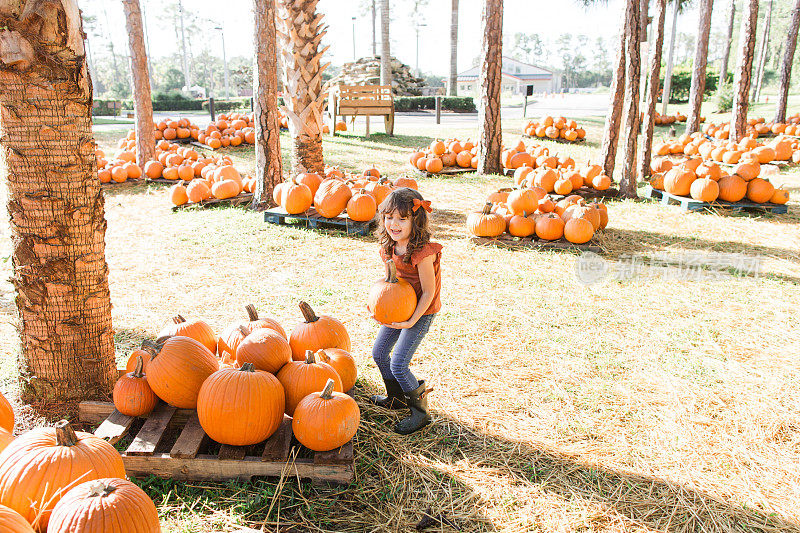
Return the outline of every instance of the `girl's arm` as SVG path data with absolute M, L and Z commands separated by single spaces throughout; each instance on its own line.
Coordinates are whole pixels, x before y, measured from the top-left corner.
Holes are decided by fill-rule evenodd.
M 419 298 L 416 309 L 412 315 L 407 321 L 389 324 L 389 327 L 397 329 L 407 329 L 413 327 L 416 322 L 420 319 L 430 306 L 435 296 L 436 286 L 434 263 L 435 254 L 431 254 L 422 259 L 417 265 L 422 291 L 421 297 Z

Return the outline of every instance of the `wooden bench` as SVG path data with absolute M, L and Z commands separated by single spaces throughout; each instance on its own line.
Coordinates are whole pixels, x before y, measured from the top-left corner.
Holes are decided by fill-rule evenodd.
M 336 134 L 335 127 L 338 117 L 347 117 L 366 116 L 366 135 L 369 135 L 369 116 L 384 116 L 386 134 L 393 136 L 394 116 L 394 106 L 391 86 L 373 85 L 338 85 L 331 88 L 329 95 L 329 101 L 328 110 L 331 118 L 332 134 Z

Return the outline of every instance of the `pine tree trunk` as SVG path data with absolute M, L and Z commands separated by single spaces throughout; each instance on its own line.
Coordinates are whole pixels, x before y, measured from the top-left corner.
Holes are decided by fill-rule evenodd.
M 8 208 L 13 243 L 12 264 L 20 320 L 25 400 L 56 401 L 102 397 L 110 392 L 117 377 L 105 245 L 104 198 L 99 184 L 91 120 L 92 88 L 86 65 L 81 17 L 75 0 L 46 3 L 6 0 L 0 8 L 0 24 L 3 28 L 0 43 L 0 121 L 3 133 L 0 144 L 6 166 L 9 191 Z
M 292 161 L 292 175 L 307 172 L 324 173 L 322 144 L 323 111 L 325 94 L 322 89 L 322 73 L 329 64 L 322 64 L 322 57 L 327 48 L 320 49 L 320 42 L 325 34 L 325 27 L 322 22 L 323 15 L 316 11 L 318 0 L 279 0 L 277 15 L 281 28 L 277 31 L 281 39 L 283 58 L 283 76 L 286 95 L 284 110 L 289 119 L 289 129 L 293 140 Z
M 705 90 L 707 60 L 711 18 L 713 7 L 713 0 L 700 0 L 699 7 L 699 21 L 690 94 L 689 102 L 690 106 L 687 118 L 685 133 L 690 134 L 699 130 L 702 103 Z
M 732 141 L 738 142 L 744 137 L 747 123 L 748 105 L 748 98 L 752 73 L 753 59 L 755 45 L 757 21 L 759 4 L 758 0 L 745 0 L 743 7 L 743 14 L 740 33 L 740 48 L 734 85 L 735 89 L 734 94 L 732 124 Z
M 372 55 L 377 56 L 376 19 L 376 0 L 371 0 L 371 12 L 372 34 Z
M 672 24 L 664 75 L 664 83 L 662 95 L 662 107 L 661 114 L 666 115 L 671 92 L 671 79 L 674 61 L 674 54 L 676 35 L 677 21 L 679 10 L 679 4 L 678 0 L 672 0 Z
M 502 174 L 501 158 L 502 140 L 500 108 L 501 84 L 503 9 L 503 0 L 484 0 L 482 15 L 481 71 L 479 76 L 480 100 L 478 116 L 479 124 L 478 163 L 477 172 L 483 174 Z
M 773 4 L 773 0 L 768 0 L 761 46 L 758 57 L 758 65 L 756 77 L 753 89 L 751 95 L 751 102 L 756 102 L 759 100 L 763 79 L 764 70 L 766 62 L 767 51 L 770 38 L 770 33 L 771 17 Z
M 131 67 L 136 124 L 135 128 L 138 165 L 143 168 L 146 162 L 155 159 L 155 139 L 151 91 L 141 12 L 138 0 L 123 0 L 123 6 L 125 14 L 131 60 Z
M 625 85 L 626 61 L 626 36 L 631 30 L 630 1 L 627 1 L 624 11 L 624 20 L 620 30 L 620 35 L 616 67 L 611 83 L 610 90 L 611 99 L 606 117 L 601 151 L 600 162 L 604 169 L 604 173 L 610 177 L 613 175 L 619 138 L 620 123 L 622 114 Z
M 390 21 L 389 14 L 389 0 L 381 0 L 381 35 L 382 33 L 380 71 L 381 85 L 391 86 L 393 78 L 391 68 L 391 58 L 389 28 Z
M 450 70 L 448 87 L 449 87 L 449 96 L 457 96 L 457 56 L 458 34 L 458 26 L 459 0 L 452 0 L 451 9 L 450 47 Z
M 800 29 L 800 0 L 796 0 L 792 10 L 792 16 L 789 31 L 786 40 L 783 61 L 780 68 L 780 76 L 777 105 L 776 109 L 775 122 L 786 122 L 786 116 L 788 96 L 790 85 L 792 68 L 797 41 L 798 33 Z
M 256 180 L 253 202 L 254 209 L 263 209 L 272 204 L 272 189 L 282 181 L 282 163 L 280 145 L 279 117 L 277 101 L 278 86 L 277 69 L 276 25 L 275 18 L 276 13 L 274 0 L 253 0 L 255 53 L 254 76 L 254 114 L 255 132 Z
M 185 35 L 184 22 L 183 7 L 182 0 L 178 0 L 178 9 L 180 21 L 181 51 L 182 49 L 182 65 L 184 76 L 184 83 L 187 88 L 191 86 L 189 62 L 188 61 L 186 40 Z
M 655 11 L 653 20 L 654 42 L 653 47 L 650 51 L 648 68 L 649 78 L 648 89 L 645 96 L 643 123 L 643 135 L 639 153 L 639 176 L 643 178 L 650 175 L 656 101 L 658 97 L 660 68 L 664 36 L 664 26 L 666 10 L 666 0 L 655 0 Z
M 636 161 L 639 124 L 640 64 L 640 5 L 639 0 L 628 0 L 631 20 L 629 26 L 633 31 L 627 34 L 626 48 L 627 52 L 626 79 L 624 97 L 625 130 L 626 134 L 625 153 L 622 164 L 622 175 L 620 181 L 620 191 L 623 197 L 632 198 L 637 197 L 637 168 Z
M 728 24 L 726 37 L 723 52 L 723 56 L 721 62 L 719 77 L 719 84 L 723 83 L 727 80 L 728 74 L 728 68 L 733 32 L 736 8 L 736 0 L 731 0 L 730 3 Z

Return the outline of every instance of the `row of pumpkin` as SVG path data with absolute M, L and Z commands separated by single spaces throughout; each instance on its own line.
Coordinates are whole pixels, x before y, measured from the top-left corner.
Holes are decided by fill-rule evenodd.
M 786 122 L 767 121 L 763 118 L 752 118 L 748 119 L 745 131 L 746 136 L 754 139 L 760 136 L 777 135 L 783 134 L 790 135 L 800 135 L 800 112 L 788 117 Z M 715 124 L 711 123 L 703 127 L 702 131 L 707 135 L 722 140 L 728 140 L 730 136 L 731 123 Z
M 738 142 L 718 140 L 710 140 L 700 133 L 694 133 L 690 135 L 683 135 L 674 141 L 660 144 L 654 147 L 653 154 L 657 156 L 676 155 L 696 156 L 728 164 L 733 164 L 749 159 L 756 159 L 762 164 L 778 161 L 800 163 L 800 139 L 781 134 L 768 142 L 762 143 L 747 135 Z
M 537 121 L 529 121 L 523 128 L 524 133 L 530 137 L 547 138 L 554 140 L 558 139 L 569 142 L 580 142 L 585 138 L 586 134 L 585 130 L 577 124 L 575 120 L 562 117 L 543 116 Z

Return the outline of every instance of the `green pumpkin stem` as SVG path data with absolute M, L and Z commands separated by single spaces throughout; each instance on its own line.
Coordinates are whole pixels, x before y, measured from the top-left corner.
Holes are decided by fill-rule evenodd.
M 254 364 L 251 362 L 246 362 L 238 369 L 239 371 L 248 372 L 253 372 L 255 371 Z
M 88 490 L 87 497 L 104 497 L 109 495 L 114 492 L 117 488 L 108 483 L 98 480 L 89 482 L 88 486 Z
M 316 363 L 316 361 L 314 353 L 312 350 L 306 350 L 305 357 L 305 363 L 308 364 L 312 364 Z
M 60 446 L 67 446 L 71 447 L 77 445 L 79 440 L 75 432 L 67 420 L 61 420 L 55 424 L 57 444 Z
M 315 314 L 313 310 L 309 304 L 303 301 L 300 301 L 299 304 L 300 309 L 304 317 L 305 323 L 312 323 L 318 321 L 319 317 Z
M 393 260 L 390 259 L 385 262 L 386 272 L 386 276 L 384 281 L 387 283 L 398 283 L 398 279 L 396 275 L 396 266 Z
M 326 383 L 320 395 L 321 399 L 329 400 L 333 398 L 332 394 L 334 387 L 334 381 L 329 378 Z
M 254 321 L 258 320 L 258 314 L 256 309 L 254 305 L 252 304 L 248 304 L 245 308 L 248 314 L 249 319 L 250 321 Z
M 142 378 L 144 377 L 143 368 L 143 359 L 141 355 L 138 355 L 136 365 L 134 370 L 132 374 L 132 377 L 137 378 Z

